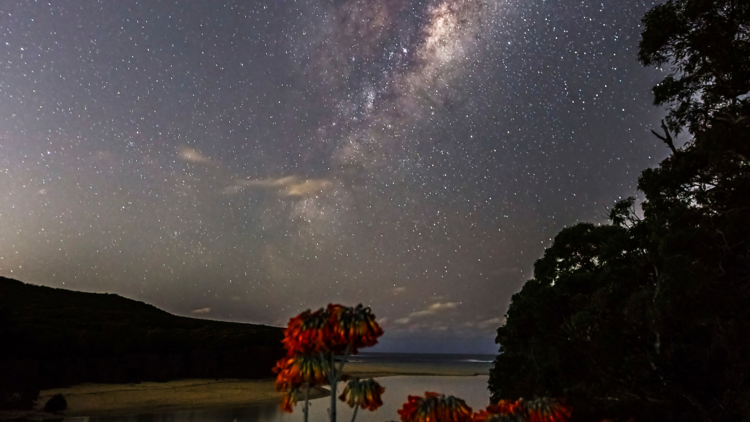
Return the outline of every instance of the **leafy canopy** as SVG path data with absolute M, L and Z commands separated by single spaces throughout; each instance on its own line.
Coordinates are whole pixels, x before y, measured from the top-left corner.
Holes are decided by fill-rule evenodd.
M 645 65 L 671 65 L 675 72 L 654 89 L 657 104 L 671 104 L 669 119 L 672 132 L 687 124 L 693 138 L 679 149 L 674 146 L 668 127 L 661 138 L 674 152 L 658 166 L 641 173 L 638 186 L 645 196 L 642 216 L 636 212 L 633 198 L 620 202 L 612 209 L 609 225 L 584 223 L 562 230 L 534 267 L 534 275 L 512 299 L 505 324 L 496 331 L 501 350 L 491 372 L 489 386 L 494 401 L 504 397 L 556 396 L 567 398 L 582 420 L 621 419 L 680 421 L 727 421 L 750 420 L 750 275 L 750 102 L 746 95 L 750 90 L 750 0 L 671 0 L 652 9 L 644 18 L 645 25 L 639 58 Z
M 644 30 L 640 44 L 638 59 L 645 66 L 665 67 L 672 72 L 654 90 L 656 105 L 669 105 L 670 113 L 667 120 L 672 131 L 678 132 L 685 125 L 693 133 L 709 123 L 709 119 L 718 110 L 741 101 L 750 91 L 750 3 L 746 0 L 670 0 L 651 9 L 643 18 Z

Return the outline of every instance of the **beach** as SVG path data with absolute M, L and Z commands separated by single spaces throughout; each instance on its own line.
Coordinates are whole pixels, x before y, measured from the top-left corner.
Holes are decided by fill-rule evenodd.
M 35 415 L 25 415 L 31 419 L 49 419 L 49 415 L 40 413 L 46 401 L 55 394 L 63 394 L 68 404 L 67 410 L 62 414 L 66 417 L 83 416 L 113 416 L 168 412 L 177 410 L 194 409 L 226 408 L 269 404 L 280 401 L 281 394 L 275 390 L 273 379 L 250 380 L 228 379 L 212 380 L 197 379 L 165 382 L 145 382 L 134 384 L 86 384 L 41 391 Z M 350 376 L 364 378 L 368 377 L 415 376 L 463 376 L 488 375 L 490 364 L 445 363 L 430 361 L 366 360 L 360 361 L 356 360 L 347 363 L 343 371 Z M 318 398 L 329 394 L 327 389 L 320 388 L 311 391 L 311 398 Z M 6 413 L 2 420 L 13 419 Z
M 252 380 L 226 379 L 214 380 L 194 379 L 163 382 L 144 382 L 136 384 L 84 384 L 70 387 L 42 391 L 36 409 L 41 411 L 45 402 L 55 394 L 62 393 L 68 404 L 67 410 L 63 412 L 65 416 L 109 416 L 133 414 L 168 412 L 173 410 L 249 406 L 279 401 L 282 395 L 274 389 L 274 379 Z M 320 388 L 311 390 L 311 398 L 318 398 L 328 395 L 328 390 Z

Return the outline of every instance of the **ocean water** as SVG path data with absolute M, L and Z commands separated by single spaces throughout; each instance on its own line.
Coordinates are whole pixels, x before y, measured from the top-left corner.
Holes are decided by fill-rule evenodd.
M 424 363 L 455 366 L 480 364 L 483 367 L 494 362 L 495 355 L 475 354 L 447 354 L 405 353 L 373 353 L 363 352 L 359 354 L 349 357 L 348 362 L 379 363 Z
M 367 422 L 399 421 L 398 411 L 407 400 L 408 395 L 423 395 L 427 390 L 463 398 L 475 410 L 481 409 L 489 404 L 489 393 L 487 389 L 488 375 L 460 376 L 437 376 L 409 375 L 376 378 L 385 389 L 383 396 L 384 405 L 374 413 L 359 408 L 356 421 Z M 303 420 L 302 403 L 298 404 L 292 414 L 282 413 L 276 402 L 239 408 L 190 410 L 122 416 L 90 417 L 76 417 L 66 418 L 65 422 L 286 422 Z M 485 373 L 490 367 L 494 356 L 482 355 L 444 355 L 364 353 L 350 358 L 353 365 L 371 363 L 393 368 L 406 367 L 413 369 L 421 366 L 425 368 L 438 366 L 448 369 Z M 329 397 L 310 401 L 310 422 L 324 422 L 328 420 L 327 411 L 330 401 Z M 351 421 L 353 411 L 345 403 L 338 401 L 337 407 L 338 421 Z M 341 382 L 338 388 L 339 395 L 345 385 Z
M 367 372 L 371 370 L 379 372 L 396 373 L 406 375 L 423 375 L 433 373 L 437 370 L 446 375 L 479 375 L 488 374 L 495 356 L 487 355 L 461 355 L 439 354 L 402 354 L 380 353 L 364 353 L 349 357 L 350 367 L 357 370 Z

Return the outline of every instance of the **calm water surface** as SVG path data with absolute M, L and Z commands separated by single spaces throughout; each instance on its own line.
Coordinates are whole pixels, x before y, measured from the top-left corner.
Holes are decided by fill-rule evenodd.
M 449 377 L 439 376 L 399 376 L 379 378 L 378 382 L 386 388 L 383 398 L 384 404 L 377 412 L 370 412 L 360 408 L 356 421 L 367 422 L 399 420 L 397 412 L 406 401 L 408 395 L 421 395 L 426 391 L 433 391 L 462 398 L 474 409 L 484 408 L 489 403 L 489 394 L 487 388 L 488 375 L 470 377 L 454 376 Z M 109 417 L 84 417 L 66 418 L 64 422 L 251 422 L 302 421 L 302 403 L 295 407 L 294 413 L 288 414 L 281 412 L 276 404 L 230 409 L 192 410 L 164 413 Z M 310 422 L 326 421 L 330 398 L 327 397 L 311 401 L 310 414 Z M 338 400 L 338 421 L 351 421 L 352 410 L 344 403 Z M 340 393 L 343 389 L 343 382 L 338 389 Z
M 462 398 L 475 410 L 481 409 L 489 404 L 489 393 L 487 389 L 488 375 L 478 375 L 476 376 L 398 376 L 378 378 L 378 382 L 386 388 L 383 398 L 384 405 L 375 413 L 360 409 L 356 421 L 367 422 L 399 421 L 398 411 L 407 400 L 407 395 L 423 395 L 426 390 Z M 128 416 L 84 417 L 65 418 L 64 422 L 275 422 L 301 422 L 303 418 L 301 402 L 295 408 L 294 413 L 290 414 L 281 412 L 277 403 L 240 408 L 192 410 Z M 401 367 L 413 369 L 423 367 L 426 372 L 436 366 L 447 368 L 459 368 L 476 373 L 487 373 L 495 356 L 481 355 L 450 355 L 364 353 L 351 357 L 350 362 L 378 364 L 396 371 Z M 310 415 L 310 422 L 326 422 L 330 397 L 311 400 Z M 339 422 L 351 422 L 352 410 L 345 403 L 338 401 L 337 410 Z M 344 383 L 340 383 L 338 390 L 339 394 L 343 391 Z

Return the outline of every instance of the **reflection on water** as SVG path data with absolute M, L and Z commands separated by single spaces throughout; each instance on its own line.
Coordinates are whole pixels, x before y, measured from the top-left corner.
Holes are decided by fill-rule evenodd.
M 383 398 L 384 404 L 377 412 L 359 410 L 356 421 L 364 422 L 399 420 L 397 412 L 406 401 L 408 395 L 421 395 L 426 391 L 433 391 L 462 398 L 475 410 L 485 407 L 490 402 L 487 387 L 488 375 L 471 377 L 411 376 L 400 376 L 380 378 L 378 382 L 386 388 Z M 135 415 L 136 416 L 66 418 L 64 422 L 272 422 L 302 421 L 302 404 L 297 405 L 293 414 L 286 414 L 280 411 L 277 404 L 230 409 L 192 410 L 166 413 Z M 310 422 L 326 421 L 329 397 L 311 401 L 310 414 Z M 352 410 L 339 400 L 337 407 L 339 421 L 351 421 Z M 343 389 L 343 383 L 339 387 L 339 394 Z
M 384 353 L 362 352 L 347 359 L 348 362 L 385 363 L 410 363 L 421 362 L 430 363 L 434 365 L 449 365 L 453 366 L 457 365 L 461 366 L 467 363 L 491 363 L 495 360 L 495 355 L 481 354 L 441 354 L 419 353 Z

